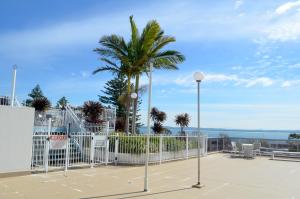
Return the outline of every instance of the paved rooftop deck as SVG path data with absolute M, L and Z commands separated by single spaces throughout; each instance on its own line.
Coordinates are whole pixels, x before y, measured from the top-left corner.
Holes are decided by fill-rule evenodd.
M 84 169 L 70 170 L 67 177 L 63 176 L 63 172 L 54 172 L 46 174 L 38 174 L 26 176 L 5 178 L 0 178 L 0 199 L 20 198 L 35 199 L 56 199 L 60 198 L 67 199 L 128 198 L 182 198 L 186 199 L 190 198 L 217 199 L 244 199 L 251 198 L 256 199 L 260 198 L 267 199 L 295 199 L 300 198 L 300 162 L 282 161 L 269 160 L 269 158 L 263 157 L 259 157 L 254 160 L 236 159 L 230 158 L 228 154 L 213 154 L 201 159 L 202 166 L 201 170 L 202 174 L 202 181 L 205 185 L 203 189 L 190 188 L 196 182 L 197 166 L 197 160 L 195 159 L 167 163 L 162 165 L 155 165 L 150 167 L 150 180 L 149 178 L 150 193 L 143 192 L 143 185 L 144 167 L 116 167 L 112 166 L 89 169 Z

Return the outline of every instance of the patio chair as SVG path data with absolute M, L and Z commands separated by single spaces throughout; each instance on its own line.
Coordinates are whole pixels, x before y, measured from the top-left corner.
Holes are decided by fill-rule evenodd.
M 243 150 L 242 144 L 240 143 L 238 143 L 236 144 L 238 152 L 240 155 L 243 155 L 244 151 Z
M 260 152 L 261 144 L 260 142 L 256 142 L 253 144 L 254 148 L 253 151 L 254 149 L 254 155 L 256 156 L 258 153 L 261 157 L 261 150 Z
M 232 148 L 232 152 L 235 153 L 237 153 L 237 149 L 236 142 L 233 142 L 232 140 L 231 144 Z
M 232 142 L 231 141 L 232 151 L 231 150 L 232 154 L 233 152 L 232 157 L 236 157 L 241 155 L 239 154 L 242 154 L 242 145 L 240 143 Z
M 255 158 L 255 155 L 254 148 L 253 144 L 244 144 L 242 145 L 243 151 L 243 157 L 246 158 Z

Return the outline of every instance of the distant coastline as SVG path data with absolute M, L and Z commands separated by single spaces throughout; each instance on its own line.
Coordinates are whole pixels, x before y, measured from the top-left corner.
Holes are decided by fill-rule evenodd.
M 294 133 L 300 133 L 300 130 L 261 130 L 233 129 L 213 128 L 201 128 L 201 132 L 204 134 L 208 135 L 208 137 L 218 137 L 223 134 L 224 135 L 226 135 L 230 137 L 243 138 L 251 138 L 272 139 L 288 139 L 289 134 Z M 167 127 L 172 133 L 173 134 L 179 134 L 177 133 L 181 131 L 179 127 Z M 193 127 L 188 127 L 190 128 L 185 128 L 185 132 L 190 133 L 197 132 L 197 128 Z M 148 128 L 144 126 L 140 128 L 140 132 L 142 133 L 146 133 Z

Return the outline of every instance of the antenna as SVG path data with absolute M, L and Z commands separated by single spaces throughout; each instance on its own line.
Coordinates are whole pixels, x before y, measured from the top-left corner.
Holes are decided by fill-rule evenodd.
M 14 107 L 15 97 L 16 80 L 17 66 L 18 65 L 13 65 L 13 74 L 12 85 L 11 100 L 11 107 Z

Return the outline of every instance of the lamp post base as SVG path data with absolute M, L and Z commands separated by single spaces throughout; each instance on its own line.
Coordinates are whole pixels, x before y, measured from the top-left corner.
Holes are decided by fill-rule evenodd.
M 195 184 L 197 185 L 193 185 L 192 188 L 198 188 L 199 189 L 204 187 L 206 185 L 202 184 Z

